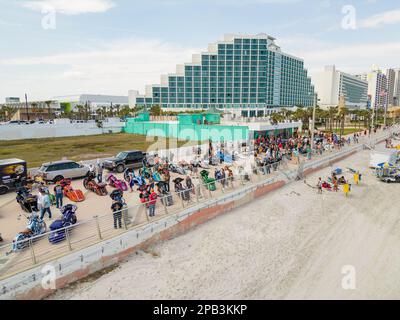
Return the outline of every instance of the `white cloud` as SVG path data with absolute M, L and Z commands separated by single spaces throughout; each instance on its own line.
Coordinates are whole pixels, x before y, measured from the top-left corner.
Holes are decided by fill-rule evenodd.
M 374 15 L 365 19 L 361 20 L 360 24 L 359 22 L 359 27 L 364 28 L 375 28 L 384 25 L 400 23 L 400 9 L 396 10 L 388 11 Z
M 155 1 L 160 3 L 160 5 L 171 6 L 185 5 L 190 4 L 197 1 L 203 5 L 207 2 L 211 3 L 213 5 L 225 6 L 234 7 L 241 7 L 251 5 L 277 5 L 292 4 L 304 1 L 302 0 L 204 0 L 201 2 L 197 0 L 164 0 L 160 1 Z
M 20 73 L 15 72 L 6 79 L 0 79 L 0 86 L 3 92 L 18 95 L 19 88 L 29 88 L 31 96 L 39 99 L 78 93 L 103 93 L 127 95 L 128 90 L 133 89 L 139 90 L 143 94 L 145 85 L 160 83 L 160 74 L 172 73 L 176 72 L 176 65 L 191 61 L 192 54 L 203 50 L 199 48 L 184 48 L 156 40 L 132 39 L 108 43 L 86 51 L 65 54 L 4 59 L 0 60 L 0 75 L 3 68 L 9 70 L 24 70 Z
M 10 96 L 21 96 L 25 93 L 20 90 L 28 90 L 29 97 L 33 99 L 43 99 L 77 93 L 98 93 L 127 95 L 127 91 L 131 89 L 139 90 L 143 94 L 145 85 L 160 83 L 160 74 L 175 73 L 176 65 L 191 61 L 191 54 L 202 52 L 205 48 L 186 48 L 156 40 L 133 38 L 99 45 L 88 50 L 63 54 L 43 56 L 30 56 L 18 58 L 0 59 L 0 74 L 7 74 L 7 77 L 0 78 L 0 90 Z M 280 38 L 277 44 L 282 45 L 283 51 L 304 59 L 305 63 L 311 74 L 322 70 L 325 65 L 335 64 L 339 70 L 351 73 L 358 73 L 368 71 L 371 65 L 378 64 L 383 68 L 390 67 L 398 67 L 400 52 L 400 41 L 343 45 L 339 46 L 326 40 L 322 41 L 309 37 L 296 37 Z
M 386 42 L 380 43 L 374 42 L 361 44 L 345 45 L 338 46 L 325 42 L 310 39 L 301 45 L 301 40 L 297 41 L 293 40 L 293 43 L 288 42 L 288 46 L 284 50 L 303 58 L 311 74 L 322 70 L 324 66 L 335 64 L 339 70 L 355 74 L 368 71 L 373 64 L 380 64 L 383 68 L 390 67 L 399 67 L 398 57 L 400 56 L 400 42 Z
M 32 0 L 28 1 L 23 1 L 22 6 L 28 9 L 41 12 L 50 8 L 52 8 L 57 12 L 67 15 L 77 15 L 85 13 L 98 13 L 105 12 L 109 10 L 115 6 L 115 3 L 111 0 Z

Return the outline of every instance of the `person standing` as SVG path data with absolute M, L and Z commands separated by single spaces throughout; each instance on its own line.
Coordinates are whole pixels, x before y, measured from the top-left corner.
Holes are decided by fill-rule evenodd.
M 169 192 L 170 192 L 170 180 L 171 178 L 169 170 L 166 167 L 163 172 L 163 178 L 162 176 L 164 183 L 165 181 L 166 187 L 166 191 Z
M 98 183 L 102 183 L 103 177 L 103 166 L 99 161 L 98 159 L 97 166 L 97 177 Z
M 306 149 L 307 155 L 307 159 L 310 160 L 311 160 L 312 151 L 310 143 L 309 145 L 308 143 Z
M 147 205 L 148 207 L 149 213 L 149 217 L 154 217 L 155 215 L 155 211 L 156 201 L 158 196 L 156 192 L 153 189 L 150 194 L 148 200 L 149 198 L 149 201 Z
M 111 207 L 113 213 L 114 229 L 122 228 L 122 211 L 123 205 L 121 202 L 121 201 L 114 200 Z
M 322 180 L 320 177 L 317 184 L 318 194 L 322 194 Z
M 63 188 L 58 182 L 54 188 L 55 197 L 56 201 L 56 206 L 58 209 L 62 207 L 63 205 Z
M 38 207 L 40 210 L 40 220 L 43 220 L 45 213 L 47 212 L 49 216 L 49 219 L 51 219 L 52 214 L 50 209 L 51 205 L 50 197 L 49 196 L 44 190 L 40 190 L 38 198 Z

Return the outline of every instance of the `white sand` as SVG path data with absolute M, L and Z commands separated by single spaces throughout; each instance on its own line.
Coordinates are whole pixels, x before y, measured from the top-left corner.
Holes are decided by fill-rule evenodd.
M 182 236 L 157 246 L 148 253 L 141 252 L 131 258 L 117 269 L 93 282 L 88 282 L 58 292 L 53 298 L 62 299 L 285 299 L 320 298 L 324 299 L 341 298 L 345 299 L 400 298 L 400 188 L 400 184 L 385 184 L 378 181 L 367 167 L 370 152 L 364 151 L 335 165 L 343 168 L 352 167 L 360 170 L 364 175 L 360 186 L 354 186 L 350 197 L 346 199 L 343 193 L 324 192 L 322 196 L 302 182 L 295 182 L 257 201 L 215 219 Z M 342 269 L 343 265 L 353 265 L 356 271 L 356 290 L 342 290 Z M 314 186 L 319 176 L 326 177 L 332 168 L 328 168 L 306 179 Z M 346 177 L 351 178 L 352 174 L 346 173 Z

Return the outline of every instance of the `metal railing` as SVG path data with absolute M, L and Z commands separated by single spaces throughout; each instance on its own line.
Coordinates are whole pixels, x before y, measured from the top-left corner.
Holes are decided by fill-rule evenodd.
M 185 209 L 218 197 L 230 192 L 241 188 L 247 184 L 265 179 L 263 172 L 276 172 L 281 163 L 270 165 L 268 169 L 260 167 L 238 174 L 218 180 L 213 179 L 206 184 L 200 176 L 192 176 L 193 187 L 178 191 L 173 191 L 166 195 L 158 196 L 154 206 L 155 217 L 150 217 L 150 208 L 154 203 L 150 201 L 129 207 L 125 206 L 122 210 L 105 214 L 95 216 L 91 219 L 79 222 L 75 225 L 63 228 L 16 242 L 11 242 L 0 246 L 0 279 L 69 253 L 72 251 L 84 248 L 104 240 L 111 238 L 129 230 L 146 225 L 161 218 L 179 213 Z M 48 240 L 55 232 L 65 235 L 62 241 L 53 244 Z M 19 251 L 12 251 L 13 245 L 21 247 Z
M 274 175 L 283 179 L 293 179 L 296 175 L 296 169 L 277 172 L 283 167 L 287 168 L 289 160 L 284 158 L 277 162 L 260 166 L 254 163 L 249 167 L 233 175 L 219 180 L 204 182 L 200 175 L 192 176 L 193 188 L 170 192 L 170 194 L 158 197 L 154 205 L 155 216 L 150 218 L 149 211 L 154 202 L 150 201 L 129 207 L 125 207 L 120 211 L 114 213 L 110 210 L 107 214 L 97 215 L 89 220 L 79 222 L 75 225 L 57 230 L 56 232 L 65 234 L 63 240 L 55 244 L 50 243 L 48 239 L 54 231 L 53 231 L 18 242 L 24 248 L 16 252 L 12 251 L 13 242 L 0 246 L 0 279 L 6 278 L 12 275 L 35 266 L 84 248 L 119 235 L 124 232 L 137 228 L 139 230 L 164 217 L 176 215 L 183 210 L 219 197 L 239 189 L 244 189 L 244 186 L 262 183 L 270 183 L 275 180 L 270 178 Z M 346 146 L 337 152 L 324 151 L 322 155 L 329 154 L 321 158 L 313 156 L 313 161 L 307 162 L 303 167 L 315 166 L 319 164 L 341 156 L 363 146 L 364 142 L 351 146 Z M 391 132 L 387 132 L 373 138 L 375 143 L 389 136 Z

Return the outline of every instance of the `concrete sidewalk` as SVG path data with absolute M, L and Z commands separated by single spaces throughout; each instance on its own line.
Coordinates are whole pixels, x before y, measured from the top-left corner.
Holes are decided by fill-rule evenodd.
M 15 200 L 16 196 L 15 192 L 10 192 L 10 193 L 3 195 L 0 198 L 0 219 L 1 217 L 1 208 L 11 203 Z

